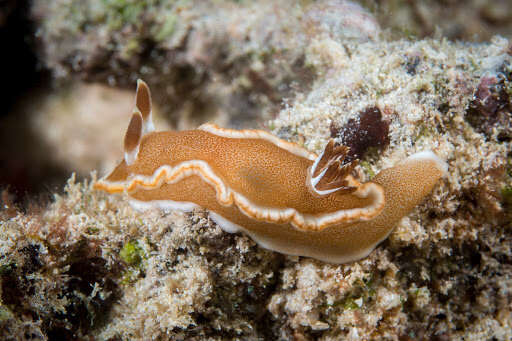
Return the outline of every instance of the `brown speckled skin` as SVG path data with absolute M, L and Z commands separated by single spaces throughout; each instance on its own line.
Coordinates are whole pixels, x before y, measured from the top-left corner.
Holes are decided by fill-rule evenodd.
M 353 195 L 343 195 L 333 194 L 320 199 L 312 195 L 306 185 L 308 168 L 312 165 L 312 161 L 289 152 L 263 139 L 242 139 L 221 137 L 201 130 L 192 130 L 179 132 L 160 132 L 148 134 L 142 139 L 138 157 L 134 164 L 128 167 L 122 162 L 106 180 L 111 181 L 125 180 L 127 173 L 147 175 L 152 175 L 156 169 L 165 164 L 173 166 L 188 160 L 202 160 L 208 163 L 216 175 L 223 179 L 224 183 L 234 191 L 242 194 L 258 206 L 279 208 L 293 208 L 302 213 L 319 214 L 357 207 L 364 207 L 371 204 L 371 200 L 358 198 Z M 172 189 L 166 190 L 161 200 L 181 201 L 182 193 L 187 192 L 185 184 L 175 184 Z M 202 188 L 210 185 L 203 183 L 194 187 L 191 194 L 186 201 L 198 203 L 196 197 L 203 197 Z M 146 191 L 142 200 L 152 200 L 153 191 Z
M 341 195 L 335 193 L 322 198 L 313 196 L 306 185 L 307 173 L 312 161 L 282 150 L 268 141 L 257 139 L 242 139 L 224 138 L 199 130 L 192 131 L 151 133 L 143 138 L 138 159 L 132 166 L 127 167 L 123 161 L 106 180 L 111 181 L 125 180 L 128 173 L 150 175 L 163 164 L 174 165 L 187 160 L 196 159 L 207 161 L 216 174 L 222 178 L 232 189 L 243 194 L 253 202 L 266 207 L 292 207 L 303 213 L 318 214 L 348 208 L 365 206 L 367 200 L 358 198 L 350 194 Z M 142 201 L 161 200 L 170 200 L 182 202 L 192 202 L 219 215 L 240 226 L 262 246 L 287 254 L 309 256 L 326 261 L 338 263 L 356 260 L 365 256 L 381 241 L 386 238 L 398 221 L 417 205 L 431 190 L 443 173 L 436 161 L 427 159 L 410 159 L 398 165 L 382 171 L 372 180 L 384 187 L 386 204 L 382 212 L 373 220 L 333 225 L 317 232 L 300 230 L 289 224 L 273 224 L 255 220 L 242 213 L 235 205 L 225 206 L 218 203 L 214 188 L 195 175 L 173 184 L 165 184 L 158 188 L 150 190 L 140 189 L 130 194 L 134 199 Z
M 138 146 L 140 141 L 143 121 L 142 120 L 142 116 L 139 114 L 134 114 L 131 119 L 128 127 L 126 132 L 124 141 L 125 151 L 130 151 L 134 150 Z

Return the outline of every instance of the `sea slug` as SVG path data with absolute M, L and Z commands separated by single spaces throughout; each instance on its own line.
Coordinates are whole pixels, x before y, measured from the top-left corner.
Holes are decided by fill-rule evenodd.
M 223 129 L 211 124 L 205 124 L 195 130 L 155 132 L 151 117 L 151 98 L 148 86 L 140 79 L 137 86 L 136 105 L 124 139 L 125 158 L 109 175 L 95 183 L 95 188 L 111 193 L 124 192 L 128 194 L 134 207 L 141 209 L 156 207 L 167 209 L 190 210 L 199 207 L 209 210 L 211 218 L 224 230 L 231 233 L 243 231 L 263 247 L 286 254 L 312 257 L 326 262 L 341 263 L 357 260 L 367 256 L 380 242 L 386 238 L 400 219 L 421 202 L 447 170 L 446 163 L 429 150 L 414 154 L 395 166 L 381 171 L 371 182 L 359 183 L 351 173 L 358 160 L 343 162 L 349 148 L 335 145 L 332 139 L 319 156 L 297 145 L 280 139 L 269 133 L 259 130 L 239 130 Z

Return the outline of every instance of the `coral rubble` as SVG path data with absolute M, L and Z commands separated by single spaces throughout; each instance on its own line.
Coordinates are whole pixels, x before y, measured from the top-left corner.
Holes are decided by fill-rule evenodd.
M 512 339 L 512 171 L 510 69 L 510 40 L 497 36 L 484 43 L 451 42 L 444 39 L 391 40 L 366 10 L 340 1 L 301 2 L 197 1 L 86 1 L 60 0 L 34 2 L 32 12 L 40 39 L 39 52 L 43 62 L 57 78 L 68 80 L 80 77 L 113 85 L 125 85 L 143 76 L 155 91 L 154 101 L 173 114 L 169 122 L 182 128 L 213 117 L 222 125 L 254 127 L 269 121 L 265 128 L 314 152 L 319 152 L 331 135 L 363 146 L 358 155 L 363 159 L 356 171 L 363 181 L 416 151 L 431 149 L 449 163 L 449 173 L 432 194 L 396 227 L 390 238 L 362 261 L 337 266 L 301 257 L 288 257 L 262 249 L 244 235 L 224 233 L 202 210 L 189 213 L 151 211 L 136 213 L 122 196 L 108 196 L 92 190 L 89 183 L 70 180 L 64 194 L 56 195 L 49 207 L 29 207 L 23 211 L 11 205 L 8 193 L 3 193 L 0 221 L 0 334 L 2 339 L 47 339 L 92 337 L 98 339 L 177 339 L 399 340 L 421 339 L 508 340 Z M 354 21 L 341 27 L 330 12 L 349 7 Z M 361 125 L 365 111 L 376 116 L 378 110 L 383 124 Z M 364 140 L 369 133 L 377 142 Z

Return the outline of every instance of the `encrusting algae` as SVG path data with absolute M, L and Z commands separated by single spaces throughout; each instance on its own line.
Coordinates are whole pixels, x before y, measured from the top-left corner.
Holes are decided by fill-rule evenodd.
M 0 339 L 72 339 L 127 340 L 169 339 L 184 340 L 436 340 L 512 340 L 512 158 L 510 86 L 511 40 L 498 36 L 483 44 L 443 39 L 392 39 L 389 24 L 381 28 L 368 10 L 347 10 L 343 0 L 313 1 L 203 1 L 153 2 L 152 6 L 126 1 L 110 2 L 59 0 L 31 4 L 40 43 L 35 48 L 56 82 L 94 81 L 118 90 L 142 77 L 153 85 L 155 123 L 165 131 L 163 119 L 179 130 L 193 129 L 207 120 L 231 128 L 263 127 L 285 141 L 294 142 L 319 156 L 327 144 L 330 133 L 336 142 L 352 147 L 343 162 L 361 159 L 352 176 L 363 183 L 415 153 L 430 149 L 449 164 L 449 172 L 413 211 L 400 221 L 384 243 L 360 261 L 333 265 L 307 257 L 286 256 L 260 247 L 244 233 L 226 234 L 204 209 L 186 213 L 156 209 L 134 212 L 125 196 L 96 191 L 85 181 L 70 180 L 65 191 L 45 207 L 20 211 L 1 195 L 0 226 Z M 94 100 L 79 89 L 77 99 L 92 112 L 84 126 L 73 107 L 36 108 L 31 117 L 52 112 L 51 120 L 38 121 L 32 128 L 52 137 L 48 150 L 64 157 L 67 171 L 112 168 L 121 137 L 117 112 L 130 112 L 131 108 L 113 102 L 114 110 L 94 110 Z M 370 28 L 354 38 L 339 23 L 340 14 L 350 16 L 353 27 Z M 130 20 L 113 27 L 109 18 L 131 13 Z M 166 35 L 152 29 L 167 25 Z M 109 16 L 97 15 L 108 6 Z M 66 95 L 67 88 L 51 90 Z
M 155 132 L 151 118 L 151 96 L 146 84 L 139 79 L 136 97 L 136 107 L 125 136 L 125 158 L 110 175 L 95 184 L 95 188 L 112 193 L 125 192 L 130 196 L 133 206 L 140 209 L 154 207 L 188 211 L 200 207 L 208 209 L 213 220 L 228 233 L 243 231 L 263 247 L 286 254 L 306 256 L 329 262 L 340 263 L 357 260 L 364 257 L 389 235 L 396 223 L 419 203 L 428 194 L 446 171 L 447 165 L 430 151 L 416 153 L 397 165 L 382 171 L 370 182 L 361 184 L 351 174 L 357 162 L 343 163 L 349 149 L 343 146 L 335 147 L 332 139 L 318 157 L 295 144 L 289 143 L 263 131 L 222 129 L 208 123 L 195 130 L 176 132 Z

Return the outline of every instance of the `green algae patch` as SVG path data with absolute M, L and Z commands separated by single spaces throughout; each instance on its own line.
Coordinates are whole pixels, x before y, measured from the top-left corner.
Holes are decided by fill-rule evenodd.
M 178 20 L 177 16 L 173 14 L 168 14 L 161 27 L 156 31 L 155 36 L 155 40 L 159 42 L 167 39 L 171 37 L 174 33 L 176 29 L 176 25 Z
M 9 319 L 13 318 L 13 315 L 9 308 L 5 307 L 5 306 L 0 304 L 0 323 L 2 323 L 9 320 Z
M 141 246 L 138 241 L 131 241 L 126 243 L 120 251 L 119 255 L 124 262 L 132 266 L 138 266 L 142 264 L 142 260 L 146 258 L 146 255 L 144 250 Z
M 102 19 L 113 29 L 118 29 L 124 25 L 129 24 L 135 24 L 140 16 L 147 5 L 143 2 L 124 0 L 104 0 L 100 2 L 103 6 L 103 10 L 104 16 Z
M 503 202 L 507 205 L 512 205 L 512 186 L 506 186 L 502 188 L 501 193 L 503 200 Z
M 123 247 L 119 253 L 119 257 L 129 266 L 122 273 L 120 282 L 124 285 L 128 285 L 132 284 L 138 280 L 140 276 L 145 274 L 146 269 L 146 265 L 144 261 L 148 259 L 147 250 L 147 244 L 141 241 L 137 240 L 133 240 L 125 243 Z
M 357 298 L 349 297 L 338 304 L 345 310 L 355 310 L 360 308 L 360 305 L 357 303 L 360 303 L 361 299 L 362 298 Z
M 375 172 L 372 169 L 371 164 L 367 161 L 364 160 L 360 162 L 361 167 L 363 167 L 363 168 L 368 175 L 369 177 L 369 179 L 371 179 L 375 176 Z

